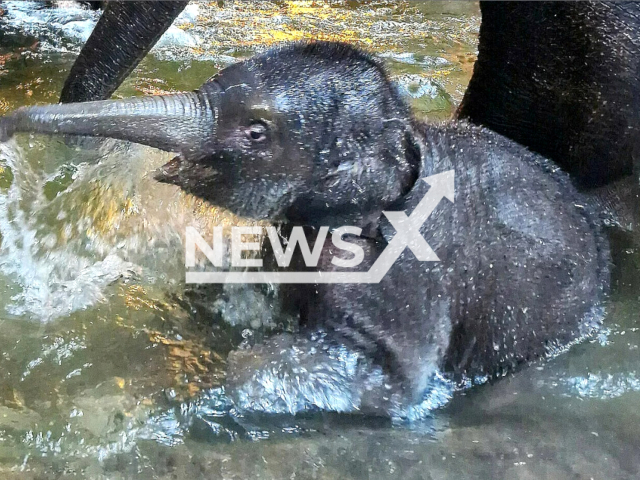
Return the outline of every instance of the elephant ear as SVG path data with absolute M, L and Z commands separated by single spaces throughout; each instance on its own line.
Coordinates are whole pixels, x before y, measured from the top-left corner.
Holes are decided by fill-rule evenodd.
M 103 100 L 109 98 L 140 61 L 149 51 L 187 5 L 188 1 L 110 1 L 88 40 L 81 51 L 72 68 L 63 88 L 60 100 L 63 103 Z

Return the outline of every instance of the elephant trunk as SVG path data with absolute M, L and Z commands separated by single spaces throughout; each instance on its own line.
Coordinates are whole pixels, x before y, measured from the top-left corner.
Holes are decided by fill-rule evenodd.
M 205 143 L 214 133 L 216 120 L 212 103 L 216 97 L 215 93 L 198 92 L 134 98 L 122 100 L 111 100 L 20 108 L 8 116 L 0 119 L 0 142 L 18 132 L 73 135 L 112 138 L 125 140 L 150 146 L 167 151 L 178 152 L 187 157 L 194 157 L 204 150 Z
M 60 101 L 66 103 L 101 100 L 109 98 L 122 82 L 148 52 L 186 6 L 188 1 L 109 1 L 102 15 L 72 68 L 63 88 Z

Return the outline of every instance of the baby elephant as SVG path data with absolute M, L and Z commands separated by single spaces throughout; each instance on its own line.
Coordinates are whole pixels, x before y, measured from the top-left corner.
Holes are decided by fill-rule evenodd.
M 300 312 L 302 330 L 298 337 L 276 336 L 265 343 L 231 355 L 229 378 L 231 393 L 240 407 L 289 412 L 312 407 L 340 410 L 390 411 L 396 403 L 418 401 L 436 377 L 469 382 L 502 376 L 517 366 L 560 351 L 592 332 L 601 319 L 603 298 L 608 282 L 608 248 L 588 205 L 554 164 L 493 132 L 460 122 L 436 127 L 417 123 L 376 59 L 348 45 L 314 42 L 290 44 L 228 67 L 193 93 L 20 109 L 0 121 L 0 135 L 7 137 L 18 131 L 111 137 L 140 143 L 181 154 L 162 168 L 157 178 L 243 216 L 308 227 L 359 226 L 361 235 L 347 240 L 360 246 L 366 255 L 358 270 L 367 271 L 400 231 L 408 236 L 406 224 L 431 192 L 446 196 L 413 228 L 412 247 L 425 240 L 439 260 L 415 248 L 404 250 L 380 283 L 345 283 L 290 286 L 288 299 Z M 323 255 L 318 268 L 323 271 L 343 271 Z M 281 400 L 293 390 L 304 402 Z

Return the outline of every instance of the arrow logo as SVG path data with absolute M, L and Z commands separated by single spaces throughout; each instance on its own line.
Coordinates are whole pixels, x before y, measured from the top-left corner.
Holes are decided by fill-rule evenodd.
M 365 272 L 269 272 L 253 271 L 231 272 L 186 272 L 186 283 L 286 283 L 290 284 L 337 283 L 379 283 L 406 248 L 410 249 L 419 261 L 439 262 L 439 258 L 420 233 L 420 229 L 444 197 L 454 203 L 455 190 L 454 171 L 450 170 L 421 179 L 431 187 L 409 216 L 403 211 L 383 211 L 383 213 L 397 232 L 369 270 Z

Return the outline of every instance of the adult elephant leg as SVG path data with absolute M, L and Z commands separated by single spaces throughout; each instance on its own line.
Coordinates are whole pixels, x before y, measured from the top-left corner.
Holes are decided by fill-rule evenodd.
M 457 115 L 496 131 L 550 158 L 572 174 L 585 187 L 601 186 L 631 173 L 640 151 L 640 4 L 633 2 L 488 2 L 481 2 L 482 22 L 480 30 L 479 52 L 473 75 Z
M 72 68 L 63 88 L 60 101 L 64 103 L 108 99 L 122 82 L 138 64 L 187 5 L 188 1 L 113 1 L 108 3 L 106 8 Z

